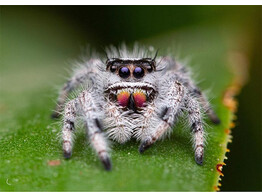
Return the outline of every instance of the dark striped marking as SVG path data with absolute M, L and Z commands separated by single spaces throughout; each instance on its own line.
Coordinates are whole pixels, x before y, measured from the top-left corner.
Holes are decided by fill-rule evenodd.
M 66 119 L 65 123 L 69 124 L 70 126 L 70 130 L 71 130 L 75 129 L 74 122 L 73 122 L 68 119 Z
M 202 129 L 197 129 L 197 126 L 201 126 L 203 124 L 200 122 L 194 122 L 191 126 L 193 131 L 196 132 L 200 131 Z

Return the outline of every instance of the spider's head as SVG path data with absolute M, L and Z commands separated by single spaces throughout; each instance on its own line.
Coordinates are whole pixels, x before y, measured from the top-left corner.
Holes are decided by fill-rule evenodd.
M 142 79 L 146 74 L 151 73 L 151 72 L 156 70 L 155 59 L 148 58 L 132 59 L 114 58 L 110 58 L 112 59 L 108 59 L 106 63 L 107 68 L 106 69 L 111 72 L 117 74 L 120 78 L 125 79 L 127 80 L 131 78 L 136 79 Z
M 106 65 L 106 70 L 111 73 L 111 77 L 109 79 L 110 83 L 106 91 L 110 94 L 111 99 L 118 102 L 119 105 L 123 107 L 128 107 L 129 109 L 136 110 L 139 108 L 146 106 L 146 103 L 152 101 L 156 94 L 156 88 L 154 82 L 150 76 L 154 72 L 156 71 L 156 64 L 155 59 L 149 58 L 112 58 L 107 60 Z

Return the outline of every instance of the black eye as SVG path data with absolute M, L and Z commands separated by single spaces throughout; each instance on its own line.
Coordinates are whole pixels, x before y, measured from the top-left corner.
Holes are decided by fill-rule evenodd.
M 148 67 L 147 65 L 147 70 L 149 73 L 153 71 L 153 69 L 151 65 L 149 65 Z
M 136 67 L 134 70 L 133 74 L 135 78 L 142 78 L 144 75 L 144 70 L 140 67 Z
M 143 65 L 147 70 L 149 73 L 153 71 L 152 65 L 149 63 L 144 63 Z
M 122 78 L 128 78 L 130 75 L 130 71 L 127 67 L 123 67 L 121 68 L 120 68 L 119 72 L 119 76 Z
M 112 72 L 115 72 L 116 70 L 116 66 L 114 65 L 113 64 L 110 68 L 111 73 Z

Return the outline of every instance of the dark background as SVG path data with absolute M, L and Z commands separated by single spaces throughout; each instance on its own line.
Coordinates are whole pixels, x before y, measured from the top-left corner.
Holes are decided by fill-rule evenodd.
M 230 152 L 226 161 L 227 166 L 223 168 L 224 177 L 222 177 L 222 191 L 262 191 L 262 145 L 261 112 L 262 108 L 261 103 L 261 60 L 262 48 L 261 31 L 262 11 L 261 6 L 49 6 L 33 7 L 15 6 L 9 7 L 14 15 L 21 12 L 25 15 L 34 12 L 35 16 L 39 12 L 44 12 L 55 16 L 63 23 L 68 23 L 71 27 L 78 29 L 79 40 L 73 44 L 81 46 L 87 43 L 98 46 L 97 49 L 101 50 L 100 46 L 111 44 L 117 45 L 123 41 L 130 43 L 173 30 L 201 25 L 210 26 L 223 23 L 234 26 L 235 25 L 250 30 L 250 38 L 253 42 L 249 56 L 250 68 L 249 80 L 237 97 L 239 104 L 237 114 L 236 127 L 232 130 L 233 142 L 229 144 Z M 36 29 L 40 24 L 34 24 Z

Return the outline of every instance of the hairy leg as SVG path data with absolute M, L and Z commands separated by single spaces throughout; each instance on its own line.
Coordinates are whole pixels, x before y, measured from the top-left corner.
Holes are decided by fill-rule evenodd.
M 140 146 L 139 151 L 141 153 L 145 151 L 147 149 L 160 138 L 171 128 L 175 120 L 175 118 L 178 114 L 180 110 L 181 104 L 183 100 L 184 94 L 184 89 L 181 83 L 180 83 L 176 81 L 171 84 L 171 85 L 168 91 L 165 96 L 167 97 L 167 105 L 161 117 L 161 121 L 159 125 L 151 131 L 149 135 L 145 138 L 142 138 L 142 142 Z
M 111 163 L 109 153 L 109 147 L 108 147 L 106 139 L 102 131 L 102 125 L 100 121 L 100 117 L 99 112 L 101 112 L 101 108 L 98 108 L 95 102 L 95 100 L 93 96 L 92 97 L 92 92 L 88 91 L 83 91 L 79 96 L 79 100 L 86 123 L 88 138 L 89 136 L 90 143 L 97 154 L 103 165 L 106 170 L 111 170 Z
M 189 74 L 189 73 L 186 68 L 182 65 L 177 63 L 174 69 L 169 72 L 170 76 L 171 74 L 174 81 L 175 79 L 182 83 L 188 90 L 192 96 L 197 97 L 199 100 L 201 105 L 211 121 L 215 124 L 219 124 L 221 122 L 212 108 L 210 104 L 203 93 L 201 91 L 190 77 Z M 168 61 L 171 63 L 171 62 L 174 63 L 176 62 Z
M 199 98 L 199 100 L 201 104 L 201 105 L 211 121 L 215 124 L 220 124 L 220 120 L 212 108 L 210 104 L 207 100 L 206 98 L 200 90 L 196 87 L 192 90 L 193 95 Z
M 65 108 L 64 115 L 64 123 L 62 131 L 63 147 L 64 158 L 70 158 L 72 154 L 73 142 L 74 138 L 75 122 L 78 104 L 76 99 L 67 103 Z
M 72 78 L 65 83 L 59 94 L 56 107 L 54 112 L 53 112 L 51 117 L 54 118 L 58 118 L 60 115 L 64 107 L 64 105 L 69 94 L 71 92 L 81 84 L 82 84 L 89 79 L 90 80 L 93 82 L 94 79 L 97 71 L 93 68 L 88 68 L 84 66 L 79 70 L 72 76 Z M 94 62 L 90 60 L 89 63 L 90 63 Z
M 203 163 L 204 153 L 204 142 L 205 140 L 204 135 L 204 131 L 202 119 L 201 115 L 200 106 L 197 100 L 191 96 L 189 94 L 185 100 L 185 106 L 187 109 L 188 113 L 188 117 L 189 123 L 192 129 L 194 145 L 195 155 L 195 161 L 200 165 L 204 164 Z

